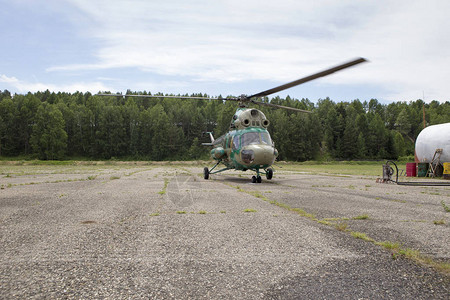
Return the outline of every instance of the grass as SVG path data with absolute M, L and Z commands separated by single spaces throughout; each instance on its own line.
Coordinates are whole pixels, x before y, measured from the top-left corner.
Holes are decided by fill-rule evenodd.
M 352 218 L 354 220 L 364 220 L 369 219 L 369 216 L 366 214 L 362 214 L 364 215 L 360 215 Z
M 112 176 L 111 175 L 110 180 L 116 180 L 122 178 L 119 176 Z
M 349 225 L 345 222 L 340 222 L 342 223 L 335 224 L 335 228 L 340 231 L 346 231 L 348 226 Z
M 363 161 L 355 162 L 351 161 L 335 162 L 320 162 L 309 161 L 301 163 L 295 162 L 280 162 L 276 164 L 282 166 L 283 170 L 290 171 L 306 172 L 316 174 L 345 175 L 380 176 L 381 170 L 381 162 L 373 161 Z
M 350 231 L 352 232 L 350 232 L 353 237 L 364 240 L 370 242 L 375 242 L 372 238 L 368 237 L 365 233 Z
M 185 214 L 188 212 L 184 211 L 178 211 L 175 213 L 180 214 Z
M 197 213 L 201 214 L 207 214 L 207 212 L 203 210 L 202 210 Z
M 168 178 L 164 178 L 164 186 L 162 190 L 157 193 L 161 195 L 167 194 L 166 193 L 167 187 L 169 183 L 169 179 Z
M 443 200 L 442 199 L 441 203 L 443 207 L 446 212 L 450 212 L 450 207 L 447 206 Z
M 253 209 L 245 209 L 244 212 L 248 213 L 253 212 L 257 212 L 257 210 Z
M 434 223 L 436 225 L 445 225 L 445 220 L 443 219 L 439 219 L 441 220 L 434 220 L 433 224 Z

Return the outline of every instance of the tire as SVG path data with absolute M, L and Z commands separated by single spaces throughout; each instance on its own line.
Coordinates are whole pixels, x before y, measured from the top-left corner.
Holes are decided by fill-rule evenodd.
M 252 176 L 252 183 L 256 183 L 257 181 L 257 180 L 256 176 Z
M 273 176 L 273 170 L 272 168 L 268 168 L 266 171 L 266 178 L 269 180 L 271 180 Z
M 204 175 L 204 179 L 207 180 L 209 179 L 209 174 L 210 174 L 208 169 L 206 166 L 203 171 Z
M 261 183 L 262 181 L 262 180 L 261 176 L 257 176 L 257 183 Z

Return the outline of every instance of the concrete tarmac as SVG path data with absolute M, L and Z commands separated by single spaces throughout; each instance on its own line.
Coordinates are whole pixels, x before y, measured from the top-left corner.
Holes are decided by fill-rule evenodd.
M 277 171 L 272 181 L 251 184 L 249 172 L 226 172 L 204 181 L 201 166 L 105 166 L 91 168 L 35 167 L 22 172 L 15 169 L 0 179 L 0 299 L 44 298 L 97 299 L 337 299 L 449 299 L 450 283 L 449 276 L 433 267 L 402 255 L 399 250 L 417 251 L 438 266 L 450 263 L 450 239 L 449 214 L 442 205 L 450 205 L 450 187 L 409 187 L 376 183 L 372 177 L 315 175 Z M 398 248 L 386 249 L 375 242 L 397 244 Z M 356 233 L 365 234 L 366 240 L 356 237 Z

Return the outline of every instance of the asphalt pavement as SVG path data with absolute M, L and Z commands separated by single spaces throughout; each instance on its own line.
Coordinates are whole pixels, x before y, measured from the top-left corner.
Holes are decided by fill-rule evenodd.
M 374 243 L 384 241 L 396 243 L 403 249 L 412 249 L 433 261 L 435 265 L 450 263 L 448 214 L 441 203 L 450 205 L 450 187 L 408 187 L 378 184 L 371 177 L 313 175 L 290 172 L 277 172 L 272 180 L 251 184 L 250 173 L 228 172 L 203 180 L 200 166 L 130 166 L 125 167 L 109 166 L 85 169 L 37 169 L 33 172 L 13 172 L 0 179 L 0 299 L 40 299 L 44 298 L 71 299 L 287 299 L 450 299 L 450 277 L 429 264 L 422 263 Z M 371 241 L 355 237 L 351 231 L 365 234 Z

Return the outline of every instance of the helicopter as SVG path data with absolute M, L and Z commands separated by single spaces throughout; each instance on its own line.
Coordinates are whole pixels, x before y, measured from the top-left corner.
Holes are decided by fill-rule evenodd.
M 270 123 L 263 112 L 257 109 L 248 107 L 252 104 L 284 109 L 305 113 L 312 113 L 309 111 L 255 100 L 290 88 L 353 66 L 368 61 L 363 58 L 358 58 L 353 60 L 325 70 L 273 88 L 265 91 L 248 96 L 244 95 L 234 98 L 218 98 L 175 96 L 139 95 L 105 94 L 96 94 L 100 96 L 117 96 L 124 97 L 169 98 L 203 100 L 235 101 L 239 103 L 236 111 L 232 118 L 228 132 L 217 139 L 214 138 L 212 132 L 208 132 L 211 142 L 201 144 L 205 146 L 212 146 L 211 156 L 216 162 L 212 168 L 204 167 L 203 174 L 205 180 L 209 179 L 211 174 L 215 174 L 229 170 L 252 171 L 256 173 L 252 178 L 252 183 L 261 183 L 262 179 L 261 175 L 265 175 L 267 180 L 271 180 L 274 172 L 272 166 L 278 155 L 278 151 L 275 146 L 267 129 Z M 225 166 L 221 169 L 215 170 L 221 164 Z

